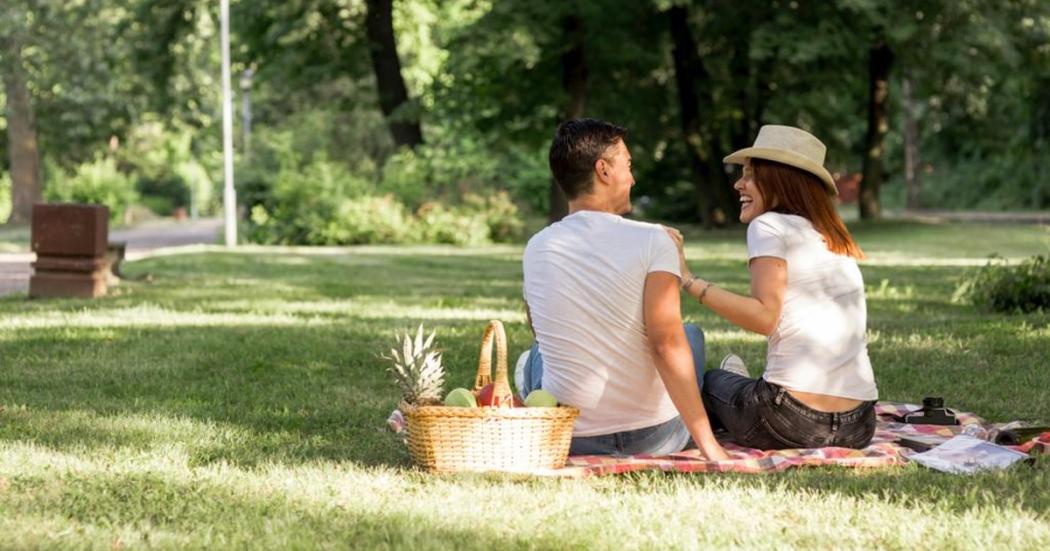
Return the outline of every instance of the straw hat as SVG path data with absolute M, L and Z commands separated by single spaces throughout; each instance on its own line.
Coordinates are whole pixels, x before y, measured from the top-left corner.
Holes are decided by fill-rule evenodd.
M 724 163 L 744 164 L 747 159 L 752 158 L 764 159 L 781 163 L 800 169 L 815 175 L 823 181 L 830 196 L 837 196 L 838 192 L 831 174 L 823 166 L 826 153 L 826 146 L 812 134 L 798 128 L 778 125 L 764 125 L 760 129 L 752 147 L 745 148 L 724 157 Z

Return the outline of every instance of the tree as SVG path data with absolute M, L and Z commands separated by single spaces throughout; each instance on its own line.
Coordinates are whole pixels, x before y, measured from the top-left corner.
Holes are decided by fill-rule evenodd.
M 401 72 L 401 64 L 397 50 L 393 26 L 392 0 L 366 0 L 367 12 L 365 24 L 369 43 L 369 50 L 373 64 L 381 108 L 396 144 L 413 148 L 422 143 L 423 139 L 418 116 L 408 94 Z
M 672 53 L 679 110 L 682 139 L 688 158 L 696 193 L 697 212 L 702 223 L 709 227 L 726 225 L 734 206 L 725 173 L 722 169 L 723 148 L 710 128 L 710 122 L 705 125 L 703 120 L 713 120 L 711 107 L 704 117 L 700 109 L 701 105 L 713 106 L 711 94 L 701 98 L 698 92 L 698 82 L 707 90 L 711 90 L 710 76 L 699 56 L 697 44 L 689 25 L 690 15 L 688 7 L 684 5 L 675 5 L 668 10 L 667 14 L 673 46 Z
M 21 6 L 9 4 L 0 14 L 2 18 L 0 32 L 0 61 L 6 99 L 7 133 L 12 185 L 12 209 L 8 223 L 21 224 L 30 222 L 33 204 L 40 201 L 42 197 L 40 158 L 34 111 L 26 71 L 22 64 L 23 42 L 20 26 L 25 12 L 19 12 Z
M 889 74 L 893 59 L 893 52 L 885 41 L 880 40 L 871 49 L 869 56 L 869 79 L 868 128 L 864 144 L 863 174 L 860 186 L 859 205 L 861 218 L 866 219 L 881 217 L 881 206 L 878 193 L 883 180 L 883 160 L 885 149 L 885 138 L 889 128 L 889 118 L 887 112 L 889 100 Z
M 562 86 L 565 96 L 560 116 L 562 122 L 583 117 L 587 91 L 587 68 L 585 56 L 585 44 L 586 34 L 583 20 L 574 4 L 571 10 L 562 18 L 562 33 L 565 49 L 560 58 L 562 70 Z M 550 185 L 550 209 L 548 218 L 550 223 L 560 220 L 568 213 L 567 199 L 552 177 Z

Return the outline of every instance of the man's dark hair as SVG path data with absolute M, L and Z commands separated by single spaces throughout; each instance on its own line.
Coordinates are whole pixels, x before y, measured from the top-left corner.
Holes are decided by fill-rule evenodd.
M 600 120 L 594 119 L 574 119 L 562 123 L 557 129 L 549 151 L 549 166 L 554 179 L 569 201 L 590 191 L 593 185 L 592 174 L 596 162 L 607 148 L 624 139 L 628 129 Z

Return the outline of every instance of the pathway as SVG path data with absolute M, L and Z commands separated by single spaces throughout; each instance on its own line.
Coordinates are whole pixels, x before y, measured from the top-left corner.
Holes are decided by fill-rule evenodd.
M 126 258 L 131 259 L 140 258 L 158 249 L 199 244 L 213 244 L 218 241 L 223 224 L 221 219 L 201 219 L 178 222 L 169 220 L 150 222 L 131 228 L 110 232 L 109 241 L 126 241 Z M 35 258 L 35 254 L 30 252 L 0 253 L 0 296 L 28 291 L 29 279 L 32 273 L 30 264 Z

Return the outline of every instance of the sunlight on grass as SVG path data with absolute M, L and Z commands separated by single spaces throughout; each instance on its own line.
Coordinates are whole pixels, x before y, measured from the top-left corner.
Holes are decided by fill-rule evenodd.
M 863 547 L 875 542 L 891 547 L 929 547 L 932 541 L 953 542 L 964 547 L 1015 547 L 1050 539 L 1050 527 L 1040 515 L 1017 504 L 992 505 L 994 497 L 983 493 L 974 496 L 987 507 L 955 509 L 934 494 L 928 500 L 894 499 L 894 493 L 861 497 L 824 489 L 797 487 L 776 478 L 741 478 L 695 477 L 692 481 L 643 477 L 626 486 L 615 480 L 517 480 L 506 477 L 415 477 L 393 469 L 322 463 L 292 467 L 272 465 L 246 470 L 223 464 L 192 468 L 177 454 L 162 458 L 125 453 L 114 462 L 86 461 L 37 446 L 13 444 L 0 452 L 0 465 L 6 470 L 18 466 L 20 477 L 8 483 L 3 499 L 28 511 L 0 522 L 0 543 L 13 544 L 12 534 L 35 534 L 71 544 L 78 536 L 105 542 L 119 539 L 125 544 L 218 545 L 238 542 L 269 545 L 318 542 L 351 529 L 397 545 L 435 547 L 434 536 L 474 549 L 502 540 L 513 548 L 529 542 L 543 547 L 692 548 L 698 545 L 759 547 L 810 546 Z M 135 520 L 127 525 L 103 530 L 92 518 Z M 258 525 L 264 517 L 269 528 L 261 533 L 244 529 Z M 73 523 L 54 523 L 53 518 L 63 510 Z M 215 503 L 227 503 L 235 506 L 215 510 Z M 908 518 L 902 525 L 888 520 Z M 645 517 L 644 530 L 635 521 Z M 657 502 L 661 514 L 651 514 Z
M 1043 546 L 1050 542 L 1050 460 L 1000 473 L 963 478 L 940 475 L 914 466 L 880 470 L 808 469 L 765 476 L 644 474 L 576 480 L 494 475 L 430 476 L 411 468 L 404 445 L 384 425 L 398 393 L 376 354 L 389 347 L 395 333 L 423 323 L 438 330 L 449 386 L 473 385 L 484 321 L 501 318 L 507 327 L 511 360 L 532 341 L 521 305 L 521 245 L 474 248 L 376 246 L 311 249 L 192 247 L 126 264 L 131 275 L 152 274 L 151 282 L 129 279 L 103 300 L 29 301 L 14 296 L 0 301 L 0 548 L 230 548 L 294 548 L 339 547 L 435 549 L 528 548 L 973 548 Z M 944 396 L 948 405 L 980 414 L 991 420 L 1050 420 L 1046 351 L 1050 349 L 1050 314 L 990 315 L 950 300 L 960 275 L 1010 232 L 999 228 L 862 225 L 859 232 L 872 260 L 861 264 L 868 292 L 869 348 L 882 399 L 917 403 L 925 395 Z M 725 288 L 747 293 L 748 277 L 742 231 L 699 234 L 689 245 L 693 268 Z M 683 318 L 704 328 L 709 368 L 730 352 L 742 355 L 753 376 L 762 373 L 766 337 L 735 328 L 694 301 L 683 301 Z M 1043 251 L 1046 231 L 1014 229 L 1018 238 L 998 248 L 1016 259 Z

